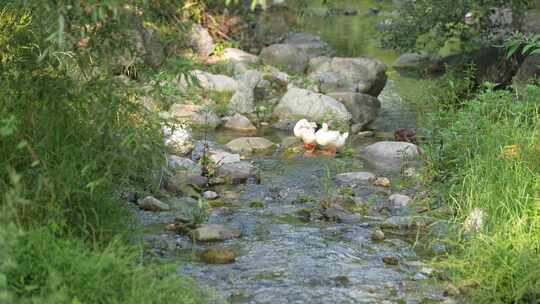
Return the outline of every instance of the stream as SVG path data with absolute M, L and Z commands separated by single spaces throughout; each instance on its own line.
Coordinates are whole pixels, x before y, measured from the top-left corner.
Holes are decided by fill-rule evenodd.
M 427 264 L 430 257 L 417 251 L 414 239 L 388 233 L 384 241 L 372 241 L 372 232 L 385 218 L 367 207 L 356 220 L 340 222 L 306 220 L 299 215 L 305 210 L 315 210 L 328 190 L 336 188 L 335 175 L 339 173 L 365 170 L 380 176 L 384 174 L 364 163 L 360 157 L 347 155 L 310 157 L 273 152 L 249 158 L 260 171 L 260 183 L 250 182 L 244 185 L 219 186 L 212 190 L 220 194 L 222 205 L 212 207 L 207 222 L 240 229 L 242 237 L 219 243 L 237 253 L 234 264 L 212 265 L 201 262 L 197 255 L 207 244 L 192 242 L 188 237 L 167 232 L 163 227 L 174 220 L 174 214 L 166 212 L 158 213 L 140 212 L 143 223 L 147 225 L 144 238 L 161 255 L 178 262 L 178 272 L 193 277 L 199 284 L 217 292 L 216 302 L 246 303 L 442 303 L 445 299 L 442 286 L 430 274 L 432 270 Z M 319 35 L 337 50 L 337 56 L 351 56 L 368 55 L 391 65 L 397 54 L 379 48 L 374 25 L 390 12 L 391 6 L 379 1 L 346 1 L 347 7 L 359 11 L 356 16 L 333 15 L 325 18 L 323 8 L 313 8 L 312 13 L 304 16 L 297 25 L 298 29 Z M 378 131 L 392 132 L 397 128 L 416 126 L 416 115 L 399 92 L 402 86 L 420 86 L 412 80 L 402 78 L 390 68 L 388 83 L 379 98 L 382 104 L 381 113 L 372 127 Z M 414 196 L 414 187 L 400 187 L 398 181 L 402 177 L 384 175 L 392 180 L 393 186 L 388 188 L 377 187 L 370 183 L 355 185 L 350 193 L 356 201 L 369 202 L 369 206 L 376 206 L 384 203 L 391 194 L 398 192 Z M 278 143 L 291 134 L 262 127 L 257 135 Z M 236 133 L 219 131 L 208 139 L 222 145 L 237 137 Z M 355 151 L 377 140 L 373 138 L 353 138 L 351 147 Z M 383 262 L 384 256 L 396 256 L 399 260 L 398 266 Z M 381 7 L 379 15 L 369 13 L 369 7 Z

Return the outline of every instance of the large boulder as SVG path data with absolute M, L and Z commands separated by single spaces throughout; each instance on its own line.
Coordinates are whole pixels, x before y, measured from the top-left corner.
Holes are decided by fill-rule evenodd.
M 188 45 L 200 56 L 206 57 L 212 54 L 214 50 L 214 43 L 213 39 L 209 33 L 207 29 L 198 24 L 193 24 L 187 36 Z
M 212 74 L 204 71 L 198 70 L 194 70 L 188 75 L 182 75 L 179 81 L 179 85 L 181 89 L 185 90 L 192 84 L 196 85 L 202 89 L 210 91 L 225 92 L 234 92 L 238 89 L 239 85 L 237 81 L 229 76 L 216 74 Z
M 532 81 L 540 77 L 540 54 L 532 54 L 526 58 L 521 65 L 513 79 L 513 85 L 516 87 L 522 87 L 528 84 Z
M 229 109 L 234 112 L 240 113 L 247 114 L 255 112 L 255 100 L 254 91 L 257 86 L 263 79 L 263 75 L 259 71 L 253 70 L 249 70 L 244 73 L 238 77 L 237 82 L 237 89 L 231 99 L 229 103 Z
M 428 53 L 405 53 L 400 56 L 393 64 L 393 68 L 401 74 L 407 76 L 409 75 L 414 76 L 422 76 L 426 75 L 437 74 L 443 71 L 444 67 L 439 57 Z
M 274 44 L 263 49 L 260 55 L 262 62 L 267 65 L 274 66 L 292 73 L 304 73 L 308 65 L 309 59 L 310 59 L 307 53 L 300 47 L 295 45 L 289 44 Z
M 174 172 L 187 172 L 193 174 L 201 175 L 202 174 L 202 170 L 201 166 L 190 159 L 189 158 L 181 157 L 174 155 L 169 155 L 168 158 L 168 168 L 170 169 Z
M 246 117 L 240 114 L 237 113 L 232 116 L 224 118 L 226 121 L 224 125 L 224 128 L 236 131 L 245 132 L 251 132 L 256 131 L 256 128 L 250 120 Z
M 248 70 L 250 65 L 259 63 L 259 57 L 236 48 L 226 48 L 223 52 L 221 59 L 225 60 L 229 68 L 235 75 L 244 73 Z
M 155 68 L 159 68 L 165 60 L 165 53 L 163 45 L 161 43 L 156 31 L 150 28 L 140 28 L 139 33 L 138 41 L 137 48 L 140 54 L 142 54 L 145 63 Z
M 364 129 L 375 120 L 379 112 L 381 107 L 381 103 L 377 98 L 370 95 L 359 93 L 337 92 L 339 93 L 331 93 L 327 95 L 331 97 L 345 105 L 345 106 L 351 115 L 352 121 L 353 124 L 358 125 L 358 129 Z
M 236 138 L 225 145 L 232 151 L 236 153 L 247 154 L 268 150 L 274 146 L 274 143 L 265 138 L 259 137 L 242 137 L 240 138 Z
M 363 157 L 377 167 L 389 171 L 401 170 L 403 167 L 417 164 L 419 156 L 419 148 L 415 145 L 411 143 L 403 142 L 382 141 L 368 146 L 362 149 L 361 153 Z
M 257 169 L 250 162 L 244 161 L 239 162 L 227 163 L 217 166 L 216 171 L 215 177 L 221 180 L 226 183 L 237 184 L 245 183 L 248 179 L 257 177 Z
M 217 127 L 221 122 L 218 116 L 214 113 L 202 106 L 197 105 L 185 104 L 175 104 L 171 106 L 170 113 L 171 116 L 177 119 L 193 125 L 202 125 L 207 126 L 213 128 Z
M 386 72 L 387 68 L 385 64 L 377 60 L 366 57 L 350 58 L 345 58 L 337 57 L 333 58 L 325 57 L 318 57 L 310 60 L 308 72 L 308 76 L 316 85 L 320 93 L 343 92 L 355 92 L 368 94 L 375 97 L 379 95 L 386 83 L 387 77 Z
M 287 37 L 282 43 L 296 46 L 302 50 L 307 54 L 309 58 L 313 58 L 321 56 L 327 56 L 332 54 L 332 50 L 330 46 L 319 37 L 313 34 L 300 32 L 296 32 L 294 33 L 290 33 Z
M 279 103 L 275 108 L 273 114 L 281 120 L 296 120 L 304 118 L 320 122 L 327 121 L 331 121 L 339 125 L 348 125 L 352 115 L 349 113 L 344 105 L 333 98 L 325 95 L 294 87 L 290 87 L 286 94 L 282 98 Z
M 164 136 L 164 141 L 165 145 L 172 149 L 176 154 L 181 155 L 185 155 L 189 153 L 194 147 L 191 130 L 185 126 L 176 125 L 172 127 L 166 126 L 162 128 Z

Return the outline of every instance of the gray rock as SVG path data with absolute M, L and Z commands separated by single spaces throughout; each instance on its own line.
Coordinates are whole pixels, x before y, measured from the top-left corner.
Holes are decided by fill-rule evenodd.
M 318 57 L 310 60 L 308 72 L 308 76 L 318 87 L 319 91 L 323 93 L 340 92 L 349 92 L 364 93 L 376 97 L 380 94 L 386 83 L 387 77 L 386 72 L 387 68 L 386 65 L 378 60 L 366 57 L 350 58 L 343 58 L 337 57 L 333 58 L 325 57 Z
M 241 162 L 227 163 L 221 165 L 216 168 L 216 177 L 223 180 L 228 183 L 234 184 L 238 184 L 245 183 L 248 179 L 257 177 L 257 171 L 255 167 L 249 162 L 245 161 L 239 161 Z
M 222 225 L 216 224 L 206 224 L 192 231 L 192 236 L 194 240 L 199 241 L 205 242 L 218 241 L 222 241 L 235 238 L 239 238 L 242 234 L 239 229 L 228 228 Z
M 290 72 L 303 74 L 308 66 L 309 58 L 308 54 L 300 47 L 295 45 L 289 44 L 274 44 L 263 49 L 260 55 L 262 62 L 267 65 L 274 66 L 278 68 L 283 69 Z
M 285 44 L 289 44 L 298 47 L 302 50 L 307 54 L 308 58 L 313 58 L 321 56 L 327 56 L 332 54 L 332 50 L 330 46 L 326 42 L 322 41 L 320 37 L 310 33 L 298 32 L 290 33 L 287 37 L 283 42 Z
M 211 155 L 212 153 L 216 153 L 220 151 L 229 152 L 227 148 L 224 145 L 218 144 L 214 142 L 206 140 L 206 141 L 202 140 L 194 142 L 194 147 L 191 154 L 191 159 L 194 161 L 198 162 L 202 157 L 204 153 L 205 147 L 206 145 L 207 147 L 207 157 Z
M 149 196 L 138 201 L 138 205 L 140 209 L 148 211 L 153 211 L 157 212 L 164 211 L 168 211 L 171 209 L 169 205 L 165 203 L 164 203 L 157 199 L 151 196 Z
M 168 158 L 168 167 L 174 171 L 176 172 L 183 171 L 198 175 L 200 175 L 202 172 L 201 166 L 190 159 L 188 158 L 181 157 L 174 155 L 169 155 Z
M 391 216 L 385 220 L 382 224 L 382 228 L 394 230 L 414 230 L 425 227 L 434 221 L 432 218 L 425 217 L 405 216 Z
M 368 182 L 375 180 L 376 176 L 369 172 L 365 172 L 362 171 L 358 172 L 352 172 L 344 173 L 336 175 L 336 181 L 341 184 L 346 184 L 351 185 L 363 183 Z
M 225 145 L 232 151 L 236 153 L 247 154 L 268 150 L 274 146 L 274 143 L 264 138 L 260 137 L 243 137 L 232 140 Z
M 530 34 L 539 34 L 540 32 L 540 9 L 535 9 L 525 12 L 525 13 L 522 20 L 522 25 L 521 30 L 523 33 Z
M 409 196 L 401 194 L 393 194 L 387 199 L 391 202 L 393 206 L 393 208 L 400 208 L 407 207 L 411 201 L 411 199 Z
M 208 183 L 208 179 L 203 176 L 186 172 L 180 172 L 167 179 L 165 186 L 165 188 L 168 192 L 173 193 L 185 192 L 187 191 L 192 192 L 193 188 L 187 188 L 187 186 L 205 187 Z M 188 194 L 193 194 L 191 193 L 185 193 Z
M 371 239 L 374 241 L 383 241 L 385 239 L 385 235 L 383 231 L 381 229 L 377 228 L 372 232 Z
M 185 155 L 189 153 L 193 149 L 194 145 L 192 139 L 192 134 L 190 128 L 185 126 L 177 125 L 173 127 L 166 126 L 162 128 L 164 136 L 164 141 L 165 145 L 169 147 L 177 154 L 181 155 Z
M 222 246 L 213 246 L 206 249 L 199 255 L 202 261 L 208 264 L 229 264 L 234 262 L 236 258 L 236 254 L 230 249 L 226 248 Z
M 192 27 L 187 36 L 188 45 L 193 48 L 194 51 L 200 56 L 206 57 L 213 53 L 214 49 L 214 43 L 213 39 L 209 33 L 207 29 L 198 24 L 193 24 Z
M 226 151 L 218 149 L 210 149 L 208 153 L 209 153 L 209 157 L 210 161 L 211 161 L 218 166 L 226 164 L 236 163 L 241 161 L 240 155 L 236 154 L 230 153 Z
M 194 79 L 197 86 L 204 90 L 214 91 L 221 92 L 235 92 L 239 87 L 238 82 L 234 79 L 230 77 L 225 75 L 213 74 L 203 71 L 199 70 L 194 70 L 188 75 L 182 75 L 179 80 L 179 87 L 185 90 L 192 84 L 192 79 Z
M 146 64 L 150 65 L 151 67 L 158 68 L 162 65 L 165 60 L 165 53 L 164 48 L 155 30 L 151 28 L 142 28 L 140 31 L 141 47 L 143 58 Z
M 344 104 L 350 114 L 351 112 L 352 123 L 356 124 L 360 130 L 364 129 L 369 125 L 376 119 L 381 107 L 380 101 L 375 97 L 366 94 L 358 93 L 340 92 L 342 93 L 330 93 L 327 95 Z
M 170 115 L 176 119 L 195 125 L 203 125 L 207 126 L 211 128 L 215 128 L 220 125 L 221 121 L 217 115 L 208 109 L 202 106 L 197 105 L 185 104 L 175 104 L 171 106 Z
M 259 72 L 255 70 L 248 70 L 240 76 L 237 81 L 237 89 L 235 93 L 232 97 L 229 103 L 229 110 L 240 113 L 253 113 L 255 110 L 255 101 L 254 90 L 257 85 L 263 80 L 263 75 Z
M 516 74 L 513 79 L 513 85 L 518 88 L 523 87 L 529 84 L 533 81 L 540 77 L 540 54 L 532 54 L 525 59 L 519 68 Z
M 246 117 L 240 114 L 237 113 L 232 116 L 225 119 L 226 123 L 224 124 L 224 128 L 242 132 L 251 132 L 256 131 L 256 128 L 250 120 Z
M 384 263 L 390 265 L 394 266 L 399 264 L 399 258 L 397 256 L 393 255 L 387 255 L 382 258 L 382 259 Z
M 343 223 L 347 223 L 359 221 L 361 219 L 359 215 L 352 212 L 346 209 L 342 206 L 333 202 L 330 206 L 322 208 L 321 213 L 326 220 L 339 222 Z
M 219 196 L 216 192 L 212 191 L 206 191 L 203 193 L 203 197 L 208 200 L 214 200 L 218 198 Z
M 406 76 L 410 75 L 415 76 L 422 76 L 426 75 L 433 74 L 433 72 L 442 72 L 444 68 L 441 60 L 438 56 L 426 53 L 405 53 L 400 56 L 393 64 L 394 69 L 401 74 Z
M 259 57 L 236 48 L 225 48 L 221 57 L 221 58 L 228 62 L 229 69 L 235 74 L 241 74 L 249 70 L 250 65 L 259 63 Z
M 383 169 L 390 171 L 394 171 L 399 170 L 410 164 L 416 164 L 419 156 L 418 147 L 412 143 L 383 141 L 365 147 L 361 152 L 363 157 L 374 165 Z
M 283 97 L 275 108 L 273 114 L 273 115 L 281 120 L 296 120 L 304 118 L 313 121 L 323 122 L 324 121 L 333 122 L 337 125 L 344 125 L 348 126 L 351 116 L 351 115 L 343 104 L 328 96 L 316 93 L 306 90 L 294 87 L 291 87 Z

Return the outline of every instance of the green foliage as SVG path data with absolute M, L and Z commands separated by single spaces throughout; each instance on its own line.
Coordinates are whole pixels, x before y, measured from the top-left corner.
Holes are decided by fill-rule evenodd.
M 492 85 L 487 85 L 485 91 L 453 108 L 445 104 L 435 109 L 428 126 L 435 129 L 434 142 L 425 149 L 431 157 L 436 174 L 445 176 L 444 182 L 436 183 L 434 191 L 442 194 L 454 212 L 456 223 L 461 227 L 473 210 L 478 207 L 484 214 L 484 224 L 478 233 L 467 232 L 464 227 L 461 235 L 454 236 L 457 249 L 442 264 L 454 273 L 454 278 L 460 286 L 474 287 L 469 295 L 471 303 L 537 303 L 540 299 L 540 257 L 538 253 L 540 249 L 540 160 L 538 156 L 540 152 L 540 87 L 531 86 L 521 95 L 506 91 L 494 91 Z
M 483 1 L 469 0 L 447 1 L 418 0 L 416 1 L 405 1 L 399 9 L 399 15 L 393 19 L 391 24 L 384 30 L 383 45 L 403 51 L 424 50 L 435 52 L 444 47 L 449 39 L 458 40 L 464 43 L 462 47 L 466 50 L 477 47 L 481 44 L 488 44 L 492 43 L 490 35 L 492 26 L 489 21 L 489 10 L 494 7 L 512 7 L 514 18 L 518 18 L 520 11 L 529 4 L 529 0 L 493 0 Z M 465 21 L 466 13 L 472 13 L 476 20 L 468 25 Z
M 535 34 L 527 35 L 520 32 L 516 32 L 505 41 L 505 46 L 507 53 L 507 58 L 510 58 L 520 51 L 521 55 L 540 54 L 540 34 Z

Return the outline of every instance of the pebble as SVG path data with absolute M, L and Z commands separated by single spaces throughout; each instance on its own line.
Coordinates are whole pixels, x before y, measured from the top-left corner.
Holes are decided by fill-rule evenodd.
M 388 178 L 384 177 L 379 177 L 374 181 L 374 185 L 376 186 L 383 187 L 389 187 L 390 185 L 390 180 Z
M 219 196 L 216 192 L 212 191 L 206 191 L 203 193 L 203 197 L 208 200 L 214 200 L 218 198 Z
M 382 259 L 385 264 L 392 265 L 397 265 L 399 264 L 399 260 L 398 257 L 391 255 L 386 255 L 388 256 L 384 256 Z
M 382 230 L 377 228 L 377 229 L 374 230 L 371 236 L 371 239 L 374 241 L 383 241 L 385 239 L 385 235 L 383 231 Z
M 205 249 L 200 255 L 201 260 L 209 264 L 229 264 L 234 262 L 236 258 L 236 254 L 230 249 L 222 246 L 212 246 L 212 247 Z

